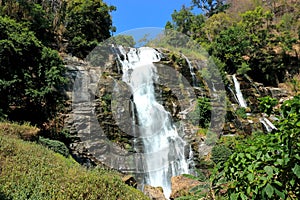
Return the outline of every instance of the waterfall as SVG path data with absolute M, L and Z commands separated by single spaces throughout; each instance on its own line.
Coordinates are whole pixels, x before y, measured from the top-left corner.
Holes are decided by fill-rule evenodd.
M 118 53 L 117 48 L 116 49 L 112 43 L 112 53 L 116 55 L 117 55 L 119 61 L 121 59 L 119 55 L 119 51 Z M 117 72 L 120 73 L 120 69 L 119 62 L 116 62 L 117 68 Z
M 186 56 L 182 54 L 182 57 L 185 58 L 186 61 L 189 67 L 190 72 L 192 79 L 192 86 L 195 87 L 197 86 L 196 81 L 196 77 L 195 73 L 193 69 L 193 67 L 190 61 Z
M 240 84 L 237 79 L 235 73 L 232 77 L 233 79 L 235 88 L 236 94 L 238 101 L 238 102 L 240 106 L 245 108 L 246 106 L 247 108 L 247 105 L 245 100 L 240 89 Z
M 229 91 L 230 91 L 236 102 L 238 102 L 237 96 L 236 95 L 230 86 L 227 87 Z
M 155 187 L 159 186 L 163 187 L 164 193 L 166 197 L 169 197 L 171 190 L 171 177 L 182 174 L 188 173 L 188 164 L 184 154 L 184 149 L 186 145 L 185 141 L 180 137 L 176 128 L 172 123 L 170 113 L 165 110 L 163 106 L 155 100 L 154 84 L 159 78 L 156 72 L 156 68 L 153 62 L 159 61 L 161 57 L 160 53 L 151 47 L 131 48 L 127 54 L 122 46 L 118 46 L 119 51 L 124 59 L 119 60 L 122 65 L 123 75 L 122 80 L 130 86 L 133 97 L 133 101 L 137 114 L 137 118 L 139 129 L 139 137 L 142 141 L 145 164 L 143 163 L 145 171 L 144 179 L 144 183 Z M 134 112 L 131 116 L 135 116 Z
M 267 132 L 271 132 L 273 130 L 277 130 L 277 129 L 271 121 L 270 123 L 270 120 L 265 117 L 263 117 L 259 119 L 262 124 L 263 124 L 267 131 Z

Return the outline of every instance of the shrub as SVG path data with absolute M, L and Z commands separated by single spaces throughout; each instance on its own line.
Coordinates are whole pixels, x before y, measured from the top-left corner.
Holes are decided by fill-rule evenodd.
M 232 152 L 229 148 L 224 145 L 215 145 L 212 149 L 212 155 L 211 160 L 212 160 L 217 164 L 221 162 L 225 162 L 229 157 L 232 153 Z
M 225 186 L 231 199 L 299 199 L 300 195 L 300 146 L 300 99 L 300 95 L 284 103 L 281 108 L 281 119 L 277 125 L 278 131 L 272 134 L 258 134 L 239 142 L 235 147 L 234 152 L 224 164 L 224 170 L 215 178 L 214 182 L 227 182 Z M 220 184 L 221 188 L 225 185 Z
M 57 140 L 52 140 L 47 138 L 41 137 L 40 136 L 38 142 L 43 145 L 47 147 L 57 153 L 59 153 L 64 156 L 67 157 L 69 156 L 69 150 L 64 143 Z
M 189 114 L 192 122 L 193 124 L 198 125 L 203 128 L 208 128 L 211 118 L 211 103 L 209 98 L 205 98 L 198 98 L 197 100 L 197 104 L 195 110 L 191 113 Z
M 259 107 L 260 111 L 267 114 L 268 115 L 272 114 L 273 112 L 273 107 L 277 105 L 278 104 L 278 100 L 269 96 L 265 96 L 265 97 L 258 98 L 259 100 Z

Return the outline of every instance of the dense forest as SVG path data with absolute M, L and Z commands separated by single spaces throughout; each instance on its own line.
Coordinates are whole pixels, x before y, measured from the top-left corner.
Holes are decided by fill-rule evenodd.
M 300 193 L 300 55 L 300 2 L 296 0 L 242 0 L 194 0 L 173 13 L 171 21 L 166 22 L 165 30 L 172 30 L 186 35 L 208 52 L 225 80 L 226 75 L 245 75 L 266 86 L 283 87 L 289 91 L 290 98 L 283 102 L 268 96 L 259 99 L 259 110 L 269 116 L 275 116 L 278 120 L 274 122 L 277 128 L 270 133 L 255 132 L 251 134 L 243 134 L 227 139 L 221 138 L 212 150 L 210 161 L 204 161 L 209 172 L 205 174 L 189 175 L 188 177 L 204 183 L 183 194 L 179 199 L 300 199 Z M 2 128 L 12 134 L 7 123 L 28 123 L 36 128 L 30 139 L 68 157 L 68 132 L 60 125 L 59 113 L 65 112 L 68 100 L 63 90 L 68 81 L 65 75 L 66 71 L 63 57 L 69 54 L 82 60 L 100 43 L 111 37 L 112 33 L 116 31 L 110 13 L 118 9 L 99 0 L 0 0 L 0 116 Z M 31 147 L 14 137 L 9 139 L 5 138 L 6 134 L 4 130 L 0 134 L 0 198 L 14 199 L 30 197 L 30 194 L 16 195 L 22 190 L 3 177 L 1 166 L 7 157 L 14 155 Z M 208 112 L 212 109 L 200 98 L 197 115 L 200 115 L 199 127 L 206 128 Z M 79 172 L 81 181 L 87 176 L 92 176 L 90 182 L 95 183 L 98 175 L 107 176 L 104 171 Z M 68 163 L 73 161 L 58 158 L 57 167 L 67 166 L 75 169 L 69 178 L 80 170 L 77 165 Z M 112 183 L 119 188 L 128 187 L 117 181 Z M 134 197 L 126 193 L 126 199 L 141 197 L 139 193 Z M 22 137 L 24 130 L 16 130 Z M 109 182 L 110 175 L 104 179 Z M 12 125 L 17 129 L 21 125 Z M 18 149 L 13 150 L 14 143 Z M 12 191 L 15 195 L 9 196 Z M 35 130 L 39 130 L 38 136 Z M 79 189 L 78 193 L 84 191 Z
M 64 68 L 62 60 L 58 53 L 69 53 L 80 58 L 84 58 L 98 43 L 110 37 L 111 31 L 115 29 L 113 28 L 110 13 L 115 8 L 106 4 L 100 0 L 95 1 L 20 1 L 0 1 L 1 47 L 0 59 L 1 71 L 4 71 L 1 75 L 1 116 L 9 119 L 30 121 L 40 126 L 48 120 L 54 117 L 56 113 L 62 106 L 64 97 L 62 89 L 66 81 L 64 77 Z

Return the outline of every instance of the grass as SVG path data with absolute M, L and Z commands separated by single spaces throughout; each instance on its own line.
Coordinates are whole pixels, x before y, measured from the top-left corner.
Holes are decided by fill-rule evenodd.
M 39 129 L 39 128 L 32 126 L 28 123 L 25 123 L 21 125 L 16 123 L 4 122 L 0 122 L 0 134 L 5 135 L 7 135 L 11 137 L 17 137 L 23 139 L 23 140 L 32 141 L 37 139 L 37 136 L 40 130 Z
M 97 168 L 89 170 L 76 163 L 72 158 L 67 158 L 33 142 L 26 141 L 19 139 L 26 135 L 30 135 L 29 132 L 37 129 L 28 125 L 21 125 L 5 123 L 0 123 L 0 199 L 14 199 L 18 200 L 37 199 L 78 199 L 124 200 L 131 200 L 148 199 L 138 190 L 129 186 L 122 182 L 120 175 L 114 171 L 108 171 L 103 169 Z

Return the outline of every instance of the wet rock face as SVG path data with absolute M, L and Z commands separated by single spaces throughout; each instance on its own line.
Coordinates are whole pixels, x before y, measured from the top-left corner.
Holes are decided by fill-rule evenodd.
M 115 150 L 119 149 L 117 153 L 124 154 L 123 150 L 130 151 L 132 147 L 130 139 L 131 139 L 130 130 L 122 130 L 120 124 L 123 124 L 123 127 L 133 127 L 127 124 L 128 120 L 119 121 L 118 115 L 125 113 L 129 113 L 129 106 L 125 104 L 116 103 L 116 106 L 112 106 L 114 99 L 122 99 L 119 94 L 113 92 L 114 85 L 114 81 L 120 79 L 120 74 L 116 74 L 115 72 L 114 61 L 111 62 L 111 67 L 107 66 L 103 68 L 99 66 L 97 67 L 89 66 L 88 63 L 73 57 L 66 57 L 65 60 L 67 70 L 66 75 L 69 80 L 69 84 L 65 88 L 67 94 L 70 100 L 70 108 L 68 108 L 69 112 L 66 116 L 65 123 L 65 128 L 70 131 L 71 139 L 69 147 L 75 159 L 82 164 L 89 166 L 98 165 L 103 166 L 101 160 L 96 155 L 104 154 L 107 150 L 108 146 L 103 137 L 113 142 L 116 147 Z M 120 85 L 122 91 L 126 91 L 125 85 Z
M 111 76 L 107 76 L 100 79 L 97 92 L 98 99 L 95 106 L 96 107 L 95 112 L 99 123 L 103 131 L 109 140 L 115 143 L 121 147 L 127 150 L 132 151 L 132 142 L 131 140 L 138 131 L 136 127 L 133 127 L 132 120 L 131 112 L 134 106 L 134 105 L 130 103 L 130 96 L 129 96 L 131 92 L 126 84 L 119 82 L 117 86 L 115 82 L 117 80 Z

